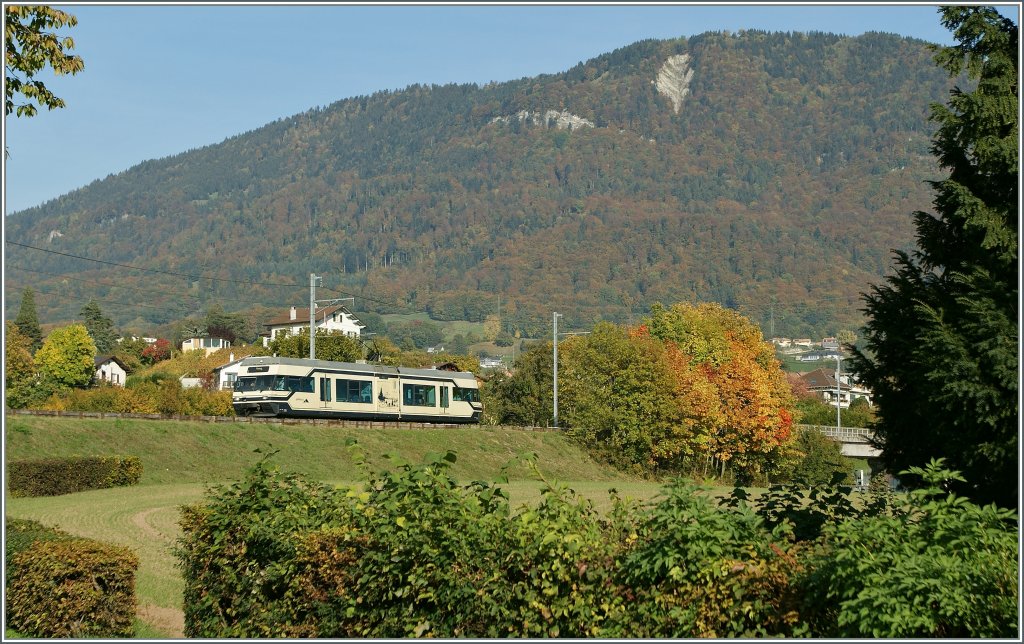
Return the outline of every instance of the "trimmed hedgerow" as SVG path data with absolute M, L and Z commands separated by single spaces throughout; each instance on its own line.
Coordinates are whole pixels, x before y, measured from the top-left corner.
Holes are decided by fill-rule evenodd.
M 53 496 L 95 489 L 134 485 L 140 481 L 142 474 L 142 462 L 137 456 L 96 456 L 92 457 L 68 457 L 12 461 L 8 463 L 8 489 L 13 497 Z
M 75 537 L 55 527 L 48 527 L 36 521 L 25 519 L 5 518 L 5 542 L 6 562 L 10 563 L 14 556 L 38 541 L 70 540 Z
M 135 581 L 138 559 L 129 549 L 86 539 L 62 538 L 55 540 L 35 540 L 8 560 L 6 597 L 7 625 L 24 636 L 46 638 L 131 637 L 134 633 L 134 623 L 136 608 Z

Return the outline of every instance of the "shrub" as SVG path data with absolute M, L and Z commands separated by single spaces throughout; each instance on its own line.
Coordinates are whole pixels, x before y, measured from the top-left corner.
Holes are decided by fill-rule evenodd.
M 183 507 L 180 523 L 183 532 L 175 550 L 184 579 L 185 637 L 288 637 L 311 636 L 309 623 L 313 620 L 304 591 L 296 597 L 290 592 L 301 535 L 338 523 L 333 516 L 339 507 L 338 492 L 330 486 L 306 482 L 296 475 L 286 475 L 268 465 L 265 457 L 248 474 L 244 481 L 228 487 L 215 487 L 208 490 L 211 500 L 204 504 Z
M 942 489 L 950 481 L 963 481 L 958 472 L 946 470 L 940 458 L 924 468 L 914 467 L 907 472 L 922 477 L 927 487 L 911 492 L 905 512 L 831 524 L 824 528 L 824 546 L 810 562 L 809 571 L 802 583 L 804 610 L 820 637 L 955 638 L 1014 638 L 1019 636 L 1018 612 L 1019 598 L 1017 514 L 992 505 L 981 507 Z
M 138 558 L 126 548 L 83 539 L 62 539 L 58 540 L 37 540 L 13 556 L 9 562 L 6 596 L 8 626 L 29 637 L 56 638 L 113 637 L 131 637 L 134 633 L 134 622 L 136 609 L 135 575 L 138 565 Z
M 851 483 L 853 465 L 851 460 L 843 456 L 841 444 L 812 428 L 798 428 L 793 447 L 800 455 L 794 465 L 792 471 L 785 473 L 784 478 L 811 486 L 829 485 L 837 474 L 841 476 L 840 483 Z
M 34 542 L 73 539 L 74 537 L 54 527 L 48 527 L 34 520 L 5 518 L 5 543 L 6 563 L 9 565 L 15 555 L 31 546 Z
M 133 485 L 138 483 L 142 474 L 142 464 L 137 456 L 112 456 L 108 457 L 70 457 L 13 461 L 8 463 L 8 485 L 11 495 L 16 497 L 37 496 L 52 496 L 94 489 Z
M 785 541 L 781 534 L 770 532 L 755 513 L 744 507 L 723 511 L 691 485 L 678 479 L 665 489 L 663 497 L 647 514 L 636 537 L 636 544 L 622 562 L 621 583 L 630 597 L 631 622 L 617 636 L 692 638 L 699 637 L 734 638 L 792 634 L 799 623 L 794 599 L 790 590 L 790 579 L 799 569 L 797 558 L 780 547 Z

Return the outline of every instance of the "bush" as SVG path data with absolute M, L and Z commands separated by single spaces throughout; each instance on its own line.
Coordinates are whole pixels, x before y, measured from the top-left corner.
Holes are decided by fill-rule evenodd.
M 837 476 L 840 483 L 851 483 L 852 479 L 853 461 L 842 455 L 842 445 L 813 428 L 798 428 L 793 447 L 800 454 L 791 471 L 782 473 L 781 479 L 794 481 L 810 486 L 830 485 Z
M 333 515 L 342 506 L 338 500 L 340 493 L 330 486 L 306 482 L 296 475 L 285 475 L 268 465 L 264 458 L 251 470 L 244 481 L 228 487 L 211 488 L 208 493 L 212 498 L 208 503 L 183 507 L 180 523 L 183 535 L 175 550 L 184 579 L 185 637 L 289 637 L 312 636 L 315 615 L 310 612 L 307 592 L 301 588 L 297 598 L 291 591 L 295 577 L 295 564 L 302 535 L 337 523 Z
M 945 470 L 941 460 L 934 460 L 925 468 L 913 468 L 908 472 L 922 477 L 927 487 L 911 492 L 905 512 L 831 524 L 824 528 L 824 546 L 810 562 L 808 574 L 802 583 L 803 609 L 818 636 L 861 638 L 1015 638 L 1019 636 L 1018 518 L 1015 512 L 991 506 L 981 507 L 942 489 L 949 481 L 963 481 L 959 473 Z
M 17 497 L 52 496 L 89 490 L 137 484 L 141 478 L 142 466 L 140 458 L 132 456 L 114 456 L 110 457 L 71 457 L 13 461 L 8 463 L 8 487 L 11 495 Z
M 621 576 L 623 585 L 630 597 L 631 623 L 615 637 L 700 638 L 745 638 L 792 634 L 799 622 L 789 580 L 800 569 L 795 556 L 782 550 L 777 543 L 786 543 L 780 534 L 769 531 L 755 512 L 743 507 L 730 511 L 724 511 L 690 485 L 678 479 L 665 490 L 663 499 L 648 512 L 636 538 L 637 543 L 622 562 Z
M 34 520 L 5 518 L 5 543 L 6 563 L 9 565 L 15 555 L 25 550 L 37 541 L 45 541 L 73 539 L 74 537 L 54 527 L 48 527 Z
M 6 593 L 7 625 L 28 637 L 52 638 L 133 637 L 136 608 L 135 587 L 135 572 L 138 567 L 138 558 L 126 548 L 83 539 L 61 539 L 57 540 L 37 540 L 13 556 L 9 562 Z
M 779 488 L 748 506 L 739 490 L 719 507 L 698 489 L 675 480 L 655 505 L 628 504 L 616 498 L 609 516 L 601 516 L 570 490 L 548 483 L 538 504 L 513 513 L 499 487 L 483 481 L 460 485 L 447 472 L 456 455 L 450 453 L 374 475 L 360 488 L 338 490 L 279 473 L 261 461 L 242 484 L 210 491 L 217 496 L 183 511 L 183 535 L 177 551 L 184 572 L 186 631 L 188 637 L 453 638 L 543 637 L 656 638 L 807 636 L 1007 636 L 1016 626 L 1014 516 L 992 509 L 979 510 L 958 499 L 918 501 L 909 512 L 892 506 L 892 495 L 880 493 L 861 506 L 851 504 L 849 487 L 822 486 L 805 497 L 801 488 Z M 901 542 L 909 534 L 921 548 Z

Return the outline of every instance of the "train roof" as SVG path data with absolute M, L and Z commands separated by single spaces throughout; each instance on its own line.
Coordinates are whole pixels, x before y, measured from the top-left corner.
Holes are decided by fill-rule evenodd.
M 255 365 L 282 365 L 313 368 L 336 369 L 351 371 L 360 371 L 382 375 L 398 376 L 403 375 L 434 378 L 445 376 L 471 378 L 475 379 L 475 373 L 462 371 L 452 371 L 433 369 L 421 369 L 360 363 L 355 363 L 272 356 L 251 356 L 242 360 L 239 366 L 244 367 Z

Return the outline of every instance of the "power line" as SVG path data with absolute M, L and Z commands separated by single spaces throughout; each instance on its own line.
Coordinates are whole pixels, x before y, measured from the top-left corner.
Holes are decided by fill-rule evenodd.
M 158 269 L 146 268 L 125 264 L 90 258 L 48 249 L 41 248 L 8 240 L 4 243 L 43 252 L 54 254 L 66 257 L 99 263 L 107 265 L 136 270 L 198 280 L 202 279 L 248 285 L 304 288 L 304 285 L 298 284 L 270 283 L 241 280 L 180 273 Z
M 17 265 L 8 264 L 6 268 L 12 268 L 17 270 L 54 276 L 64 279 L 106 286 L 113 288 L 127 289 L 149 294 L 157 293 L 161 295 L 174 295 L 180 297 L 193 299 L 198 307 L 202 302 L 202 297 L 188 293 L 170 289 L 161 289 L 157 290 L 111 283 L 98 280 L 94 280 L 72 277 L 64 273 L 57 273 L 35 269 Z M 232 298 L 218 295 L 214 296 L 219 300 L 238 302 L 252 304 L 251 300 L 247 300 L 236 298 Z
M 120 306 L 125 308 L 138 307 L 150 308 L 160 310 L 170 314 L 173 310 L 166 306 L 156 305 L 139 302 L 127 302 L 103 299 L 103 298 L 90 297 L 90 299 L 107 304 L 112 304 L 116 306 Z M 5 290 L 15 292 L 19 290 L 16 286 L 11 285 L 9 286 L 5 286 Z M 179 314 L 179 311 L 173 311 L 174 314 Z M 183 306 L 181 303 L 179 306 Z
M 274 283 L 240 280 L 182 273 L 157 269 L 145 268 L 131 265 L 85 257 L 55 250 L 42 248 L 5 239 L 6 244 L 57 255 L 112 266 L 196 280 L 203 279 L 252 286 L 259 286 L 297 288 L 306 289 L 307 285 L 291 283 Z M 413 307 L 397 302 L 390 302 L 325 286 L 320 288 L 343 295 L 354 297 L 381 305 L 388 306 L 395 306 L 411 311 L 417 311 Z

